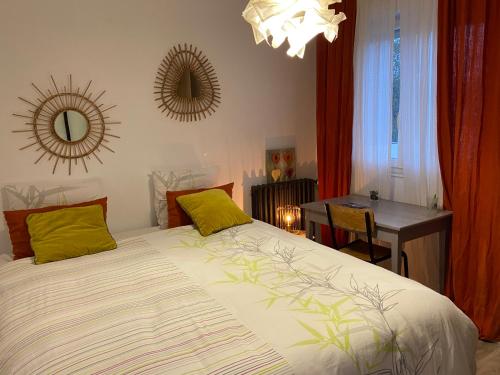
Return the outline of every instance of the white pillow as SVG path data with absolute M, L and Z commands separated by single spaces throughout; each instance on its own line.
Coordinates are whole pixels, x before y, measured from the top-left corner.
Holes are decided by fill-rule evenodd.
M 6 254 L 0 254 L 0 265 L 8 263 L 12 261 L 12 257 Z
M 154 204 L 158 225 L 163 229 L 168 228 L 168 220 L 166 194 L 167 191 L 175 191 L 202 188 L 216 186 L 218 170 L 216 167 L 207 167 L 209 168 L 191 169 L 186 169 L 174 171 L 153 171 L 152 176 L 154 192 Z
M 102 190 L 102 182 L 98 179 L 86 179 L 81 180 L 58 182 L 44 182 L 12 183 L 4 184 L 0 189 L 2 200 L 4 210 L 16 210 L 37 208 L 58 205 L 64 205 L 93 200 L 103 197 Z

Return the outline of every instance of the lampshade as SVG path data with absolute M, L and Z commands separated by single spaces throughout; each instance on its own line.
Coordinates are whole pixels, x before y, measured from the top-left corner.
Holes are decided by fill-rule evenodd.
M 277 218 L 277 226 L 290 232 L 294 232 L 300 230 L 301 224 L 301 211 L 299 206 L 286 205 L 288 206 L 278 207 L 276 212 Z
M 323 33 L 327 40 L 331 42 L 337 37 L 339 23 L 346 19 L 345 13 L 335 13 L 334 9 L 329 9 L 329 5 L 342 2 L 340 0 L 250 0 L 243 12 L 243 17 L 252 27 L 256 43 L 260 44 L 264 40 L 274 48 L 279 48 L 287 38 L 290 46 L 286 54 L 292 57 L 297 56 L 303 58 L 306 44 L 318 34 Z

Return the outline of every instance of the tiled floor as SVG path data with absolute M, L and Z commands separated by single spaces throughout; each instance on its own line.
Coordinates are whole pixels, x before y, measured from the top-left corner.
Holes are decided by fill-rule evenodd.
M 476 357 L 477 369 L 476 375 L 495 375 L 500 374 L 500 343 L 488 343 L 483 341 L 479 341 L 478 346 Z

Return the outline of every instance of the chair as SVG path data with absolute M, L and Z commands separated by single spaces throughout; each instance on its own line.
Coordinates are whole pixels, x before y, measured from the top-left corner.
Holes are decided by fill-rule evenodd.
M 374 213 L 372 209 L 368 208 L 355 208 L 342 205 L 332 205 L 325 203 L 326 210 L 333 241 L 334 248 L 342 252 L 371 263 L 376 264 L 391 258 L 391 249 L 387 247 L 373 244 L 372 237 L 376 232 Z M 335 235 L 335 229 L 340 229 L 357 234 L 365 234 L 368 240 L 357 239 L 340 248 L 337 243 Z M 409 277 L 408 264 L 408 258 L 406 253 L 402 250 L 405 277 Z

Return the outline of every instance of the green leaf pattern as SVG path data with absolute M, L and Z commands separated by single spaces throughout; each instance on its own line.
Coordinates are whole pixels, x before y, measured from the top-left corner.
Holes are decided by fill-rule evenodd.
M 308 250 L 298 249 L 289 243 L 265 236 L 256 238 L 244 233 L 240 233 L 240 226 L 225 231 L 216 236 L 201 238 L 190 229 L 181 229 L 183 238 L 178 246 L 179 248 L 202 248 L 207 254 L 206 263 L 217 262 L 223 267 L 225 277 L 216 284 L 237 285 L 244 284 L 263 289 L 268 296 L 264 299 L 256 302 L 262 305 L 264 309 L 272 309 L 279 305 L 294 315 L 297 323 L 304 331 L 304 339 L 293 344 L 292 347 L 314 346 L 321 350 L 329 348 L 349 357 L 359 374 L 385 374 L 418 375 L 425 373 L 425 368 L 432 358 L 438 339 L 415 355 L 409 348 L 402 347 L 400 337 L 404 333 L 404 329 L 397 330 L 392 328 L 387 317 L 387 313 L 397 311 L 398 304 L 394 299 L 402 290 L 381 290 L 378 284 L 372 285 L 358 283 L 355 276 L 351 274 L 348 288 L 334 281 L 342 272 L 342 266 L 334 265 L 322 268 L 305 263 Z M 373 338 L 370 346 L 356 347 L 358 340 L 352 340 L 358 335 Z

